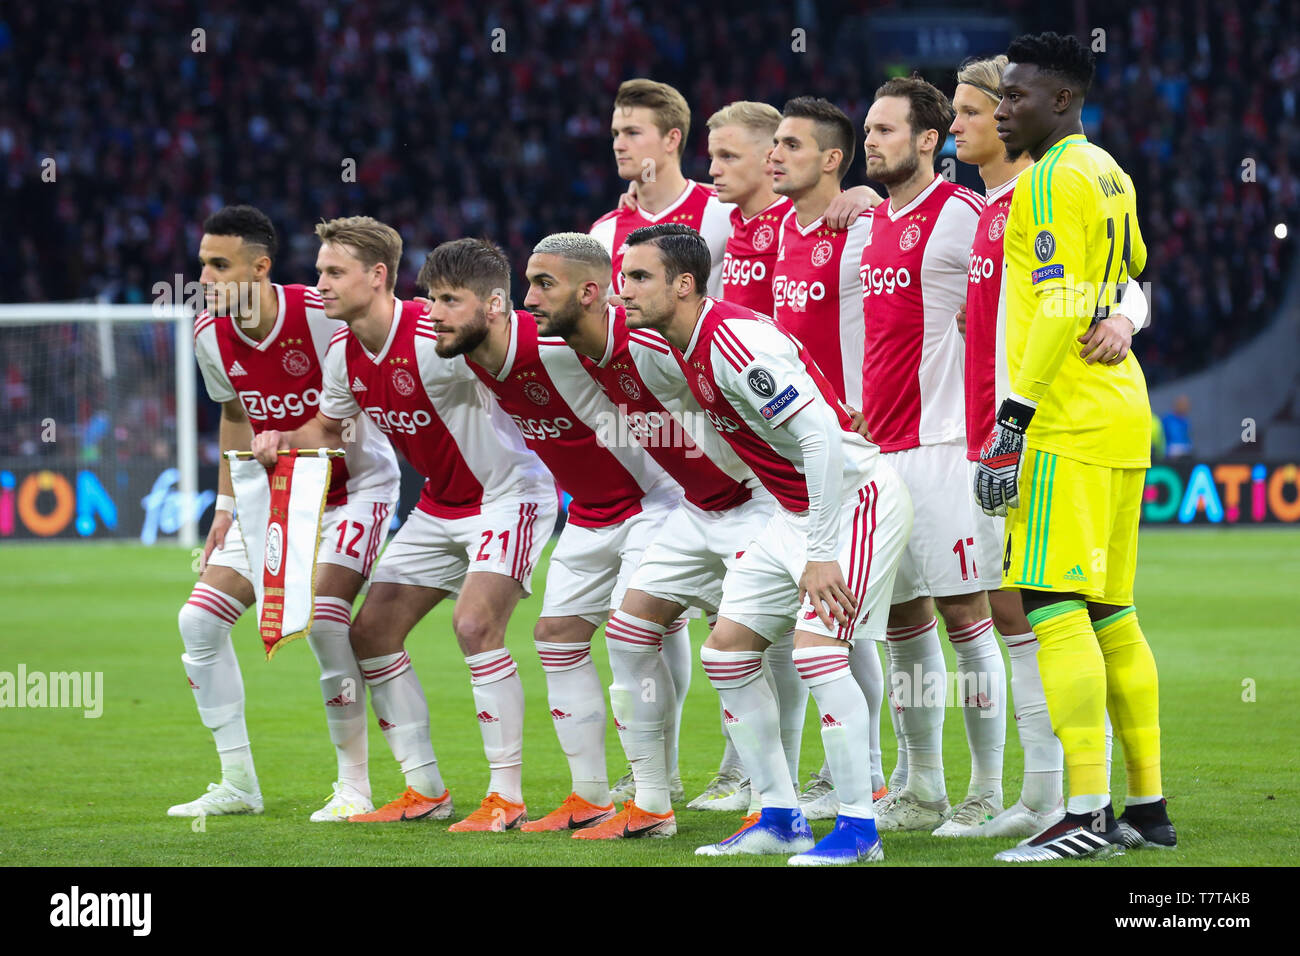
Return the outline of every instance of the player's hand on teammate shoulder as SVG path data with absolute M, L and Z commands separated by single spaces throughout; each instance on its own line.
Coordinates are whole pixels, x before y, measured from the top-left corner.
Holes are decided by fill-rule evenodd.
M 622 210 L 634 211 L 638 208 L 637 193 L 637 182 L 634 180 L 629 183 L 628 188 L 625 193 L 620 196 L 617 209 Z
M 982 447 L 976 472 L 974 492 L 981 507 L 987 515 L 1006 516 L 1008 509 L 1019 506 L 1018 479 L 1025 443 L 1025 432 L 1035 411 L 1033 406 L 1008 397 L 1000 406 L 994 428 Z
M 856 601 L 845 583 L 839 561 L 808 561 L 799 581 L 800 600 L 810 602 L 823 624 L 832 629 L 838 625 L 847 627 L 851 624 L 857 610 Z
M 840 192 L 831 202 L 826 211 L 824 218 L 826 225 L 834 229 L 847 229 L 864 212 L 873 208 L 883 201 L 882 197 L 869 187 L 863 185 Z
M 282 433 L 273 429 L 261 432 L 253 437 L 251 448 L 255 458 L 266 467 L 273 468 L 276 464 L 278 457 L 278 452 L 282 444 Z
M 851 425 L 858 434 L 867 440 L 871 440 L 871 436 L 864 415 L 861 411 L 846 404 L 844 407 L 848 411 L 851 421 Z
M 1115 313 L 1107 318 L 1093 324 L 1084 335 L 1078 337 L 1077 341 L 1081 343 L 1080 357 L 1090 364 L 1118 365 L 1125 359 L 1129 352 L 1135 327 L 1132 321 L 1120 313 Z
M 955 321 L 960 335 L 964 338 L 966 334 L 966 307 L 964 302 L 955 314 Z

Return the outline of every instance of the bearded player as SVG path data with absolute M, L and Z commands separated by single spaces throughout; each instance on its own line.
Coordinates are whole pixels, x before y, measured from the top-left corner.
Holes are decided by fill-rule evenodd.
M 199 251 L 207 309 L 195 322 L 195 352 L 210 398 L 221 403 L 220 447 L 223 451 L 248 447 L 254 435 L 267 430 L 292 429 L 313 417 L 322 393 L 322 365 L 330 339 L 343 325 L 328 316 L 316 288 L 271 283 L 269 272 L 278 247 L 271 220 L 252 206 L 229 206 L 207 219 Z M 329 822 L 372 809 L 362 678 L 348 639 L 353 601 L 372 568 L 397 497 L 398 471 L 391 449 L 370 421 L 360 420 L 345 457 L 333 461 L 317 559 L 315 607 L 308 642 L 320 666 L 328 732 L 336 750 L 338 776 L 328 803 L 311 815 L 312 822 Z M 202 721 L 212 732 L 222 766 L 222 779 L 197 800 L 169 808 L 171 816 L 199 816 L 262 812 L 263 806 L 245 723 L 242 679 L 230 635 L 234 622 L 254 602 L 253 567 L 235 522 L 229 462 L 221 455 L 216 510 L 202 555 L 200 578 L 178 618 L 186 653 L 182 658 Z
M 559 487 L 571 496 L 565 527 L 550 558 L 542 610 L 533 635 L 546 674 L 553 726 L 570 765 L 573 790 L 557 809 L 524 827 L 528 831 L 576 831 L 575 838 L 584 839 L 611 819 L 618 820 L 620 836 L 633 804 L 616 816 L 606 777 L 604 695 L 589 648 L 596 629 L 619 604 L 644 550 L 679 501 L 683 491 L 653 458 L 633 442 L 602 441 L 601 432 L 619 416 L 615 407 L 562 339 L 545 336 L 530 312 L 510 309 L 510 266 L 502 250 L 487 240 L 461 239 L 441 244 L 428 255 L 417 282 L 430 293 L 430 315 L 446 353 L 461 356 L 513 420 L 526 443 L 552 472 Z M 655 813 L 637 814 L 631 825 L 638 836 L 670 836 L 676 829 L 667 777 Z M 677 715 L 676 683 L 659 680 L 653 693 L 670 714 Z M 675 757 L 661 740 L 658 752 L 671 770 Z M 627 713 L 615 700 L 615 726 Z M 614 641 L 614 623 L 605 632 Z
M 555 520 L 556 498 L 553 481 L 461 358 L 444 358 L 445 346 L 418 302 L 402 302 L 394 293 L 403 242 L 394 229 L 369 217 L 348 217 L 318 224 L 318 285 L 327 313 L 344 320 L 327 353 L 320 413 L 293 432 L 267 431 L 254 440 L 253 449 L 262 462 L 274 462 L 277 449 L 336 444 L 349 421 L 370 417 L 426 481 L 417 504 L 380 559 L 367 595 L 349 634 L 384 736 L 405 777 L 405 792 L 381 808 L 348 817 L 354 824 L 449 819 L 455 811 L 432 746 L 428 703 L 404 645 L 411 630 L 437 603 L 454 596 L 452 629 L 468 669 L 476 717 L 489 769 L 488 792 L 477 809 L 450 827 L 449 832 L 497 832 L 516 828 L 528 820 L 522 789 L 523 687 L 504 635 L 513 608 L 530 590 L 532 572 Z
M 1162 795 L 1157 669 L 1133 605 L 1139 518 L 1150 444 L 1150 414 L 1144 375 L 1131 352 L 1118 365 L 1090 364 L 1073 347 L 1078 338 L 1116 309 L 1124 283 L 1146 265 L 1147 252 L 1138 224 L 1132 179 L 1082 133 L 1081 109 L 1095 70 L 1092 54 L 1076 38 L 1048 33 L 1018 37 L 1009 47 L 994 119 L 1009 156 L 1027 151 L 1035 163 L 1013 195 L 1004 238 L 1006 270 L 1006 350 L 1010 389 L 982 451 L 974 482 L 976 497 L 986 513 L 1007 515 L 1002 584 L 1017 588 L 1039 643 L 1038 664 L 1053 728 L 1062 744 L 1069 781 L 1065 818 L 996 858 L 1018 862 L 1110 856 L 1123 845 L 1173 848 L 1177 838 Z M 1114 818 L 1105 767 L 1104 720 L 1108 708 L 1124 751 L 1129 795 L 1120 822 Z

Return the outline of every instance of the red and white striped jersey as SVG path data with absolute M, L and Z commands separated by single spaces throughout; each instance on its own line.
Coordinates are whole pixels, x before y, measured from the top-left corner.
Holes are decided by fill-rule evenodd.
M 616 430 L 619 414 L 585 370 L 576 353 L 561 338 L 540 338 L 533 315 L 516 309 L 510 329 L 510 342 L 504 365 L 495 374 L 470 361 L 469 368 L 492 391 L 527 443 L 551 471 L 558 485 L 572 497 L 567 518 L 579 527 L 602 527 L 617 524 L 642 511 L 642 500 L 652 492 L 679 493 L 668 474 L 636 444 L 601 443 L 597 433 Z
M 792 201 L 786 197 L 780 197 L 772 205 L 748 219 L 743 216 L 738 205 L 733 207 L 730 215 L 731 231 L 726 243 L 723 265 L 721 298 L 770 316 L 774 313 L 773 279 L 779 246 L 779 232 L 782 220 L 792 207 Z
M 474 375 L 463 357 L 443 358 L 436 353 L 437 334 L 418 303 L 395 300 L 390 334 L 378 354 L 372 354 L 345 325 L 334 335 L 326 357 L 321 412 L 332 419 L 369 418 L 426 480 L 417 507 L 434 517 L 451 519 L 479 514 L 484 505 L 508 497 L 539 498 L 554 494 L 553 484 L 535 455 L 526 448 L 512 424 Z
M 656 330 L 628 330 L 624 308 L 610 305 L 606 309 L 607 328 L 606 349 L 599 362 L 577 353 L 578 360 L 618 410 L 624 428 L 612 435 L 597 434 L 604 444 L 638 443 L 682 488 L 687 500 L 704 511 L 723 511 L 737 506 L 752 498 L 749 483 L 756 478 L 712 428 L 690 391 L 669 343 Z
M 1006 361 L 1005 335 L 1003 239 L 1016 179 L 1007 182 L 988 191 L 970 250 L 966 297 L 965 376 L 966 443 L 968 460 L 979 461 L 981 444 L 994 428 L 997 396 L 1009 393 L 1009 378 Z
M 802 228 L 793 206 L 782 221 L 778 237 L 780 245 L 773 276 L 774 316 L 779 324 L 806 345 L 840 399 L 855 407 L 860 400 L 864 333 L 860 284 L 857 277 L 860 256 L 869 229 L 870 213 L 865 211 L 847 230 L 831 229 L 821 216 Z
M 781 425 L 816 401 L 830 407 L 840 425 L 842 437 L 842 473 L 836 500 L 846 500 L 874 476 L 878 449 L 853 429 L 848 412 L 806 347 L 771 319 L 745 307 L 706 297 L 704 309 L 684 353 L 674 352 L 689 387 L 715 428 L 784 508 L 798 514 L 809 510 L 809 489 L 802 465 L 804 456 L 800 443 Z
M 983 203 L 983 197 L 936 174 L 930 185 L 904 208 L 894 211 L 892 199 L 873 209 L 870 231 L 861 255 L 859 275 L 866 329 L 862 408 L 871 435 L 885 453 L 961 439 L 965 431 L 963 371 L 964 347 L 954 315 L 965 301 L 970 248 Z
M 248 337 L 235 319 L 202 312 L 194 321 L 195 354 L 210 398 L 220 404 L 239 399 L 255 434 L 266 430 L 293 431 L 315 416 L 322 398 L 322 367 L 330 339 L 344 324 L 326 317 L 315 287 L 273 284 L 278 300 L 277 320 L 268 335 L 260 341 Z M 332 459 L 327 506 L 337 506 L 352 500 L 392 502 L 397 496 L 399 473 L 391 448 L 368 422 L 357 430 L 356 441 L 346 447 L 347 457 Z
M 734 205 L 720 202 L 711 187 L 689 180 L 682 194 L 664 210 L 652 215 L 641 209 L 618 208 L 598 218 L 589 233 L 600 242 L 611 256 L 613 289 L 617 294 L 622 288 L 621 263 L 626 250 L 625 241 L 627 236 L 638 228 L 663 223 L 682 223 L 698 231 L 708 244 L 713 262 L 707 290 L 710 295 L 718 294 L 722 287 L 722 263 L 731 226 L 730 213 Z

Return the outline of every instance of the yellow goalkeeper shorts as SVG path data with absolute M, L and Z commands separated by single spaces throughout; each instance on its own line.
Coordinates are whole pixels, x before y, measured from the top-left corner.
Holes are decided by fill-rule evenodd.
M 1008 511 L 1005 528 L 1002 587 L 1055 592 L 1076 592 L 1093 602 L 1124 607 L 1133 603 L 1140 513 L 1146 469 L 1121 469 L 1086 463 L 1034 449 L 1025 450 L 1019 482 L 1019 506 Z

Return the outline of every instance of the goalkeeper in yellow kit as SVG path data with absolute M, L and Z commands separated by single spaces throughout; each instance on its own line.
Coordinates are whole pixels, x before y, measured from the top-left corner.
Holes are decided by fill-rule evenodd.
M 1040 643 L 1038 662 L 1053 727 L 1062 744 L 1070 781 L 1065 819 L 996 858 L 1022 862 L 1111 855 L 1124 846 L 1174 847 L 1177 839 L 1161 791 L 1157 670 L 1133 606 L 1139 516 L 1150 445 L 1150 412 L 1144 376 L 1132 353 L 1115 365 L 1085 361 L 1075 341 L 1114 308 L 1130 275 L 1141 273 L 1147 255 L 1137 221 L 1133 183 L 1111 156 L 1084 137 L 1079 112 L 1095 71 L 1091 54 L 1076 38 L 1047 33 L 1019 37 L 1010 45 L 995 122 L 1010 156 L 1026 151 L 1036 160 L 1016 186 L 1004 237 L 1007 359 L 1011 392 L 1002 403 L 977 468 L 974 491 L 986 513 L 1007 515 L 1002 586 L 1020 589 L 1027 614 Z M 1108 793 L 1103 723 L 1108 707 L 1126 760 L 1129 797 L 1117 822 Z

